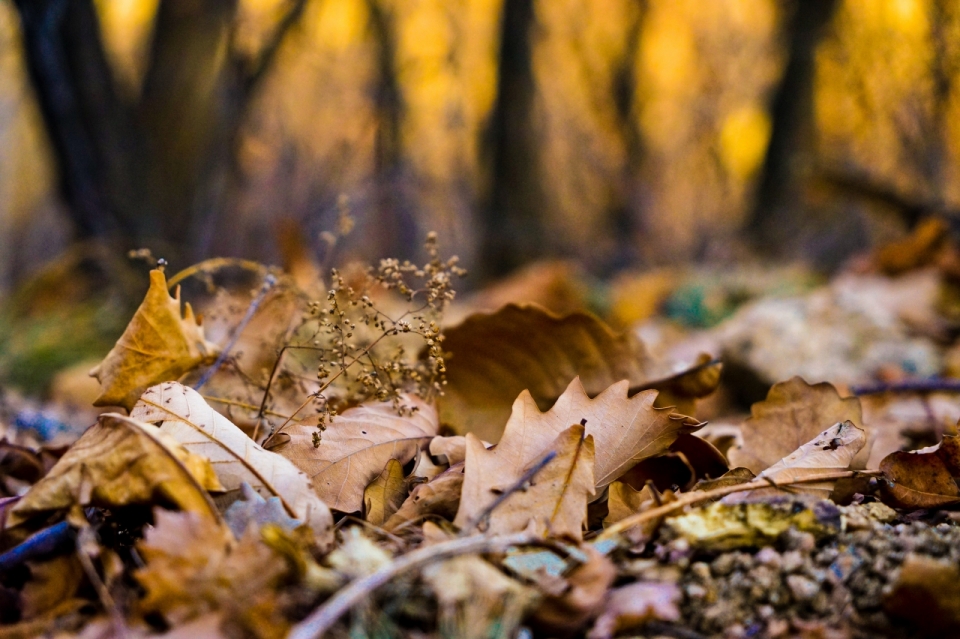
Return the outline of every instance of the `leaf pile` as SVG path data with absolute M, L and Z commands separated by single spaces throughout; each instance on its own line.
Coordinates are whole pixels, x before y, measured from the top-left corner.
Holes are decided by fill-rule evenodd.
M 912 452 L 900 450 L 904 435 L 890 407 L 879 409 L 826 382 L 811 384 L 798 377 L 779 383 L 726 431 L 696 418 L 722 405 L 721 364 L 707 354 L 685 364 L 655 359 L 633 333 L 616 334 L 598 317 L 579 311 L 559 316 L 534 305 L 508 304 L 493 313 L 474 313 L 454 328 L 443 328 L 440 315 L 451 298 L 452 265 L 433 254 L 426 268 L 390 261 L 368 274 L 336 273 L 325 302 L 297 292 L 252 300 L 250 310 L 273 318 L 269 298 L 304 314 L 258 325 L 261 348 L 240 322 L 213 345 L 189 305 L 183 314 L 161 271 L 154 271 L 146 298 L 115 347 L 94 371 L 104 390 L 96 403 L 127 408 L 129 415 L 107 412 L 70 447 L 55 454 L 8 445 L 0 451 L 4 537 L 0 565 L 0 619 L 13 637 L 57 631 L 147 637 L 169 632 L 217 637 L 426 636 L 587 636 L 600 639 L 641 631 L 681 637 L 697 583 L 719 584 L 723 568 L 684 573 L 692 558 L 721 557 L 738 549 L 788 546 L 799 535 L 810 548 L 849 529 L 882 531 L 889 522 L 960 503 L 960 445 L 951 423 L 926 432 L 938 441 Z M 920 598 L 926 582 L 943 583 L 937 629 L 960 627 L 955 565 L 910 556 L 888 590 Z M 769 614 L 755 632 L 803 632 L 803 619 L 783 620 Z M 274 363 L 255 371 L 236 348 L 242 341 L 262 365 L 269 342 L 277 345 Z M 788 603 L 806 602 L 807 582 L 790 573 Z M 910 613 L 889 597 L 883 604 L 891 619 Z

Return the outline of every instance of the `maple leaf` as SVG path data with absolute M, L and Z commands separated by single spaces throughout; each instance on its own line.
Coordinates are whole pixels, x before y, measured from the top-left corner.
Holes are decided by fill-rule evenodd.
M 413 459 L 421 448 L 427 446 L 439 429 L 436 411 L 430 404 L 414 396 L 404 396 L 403 403 L 418 410 L 410 414 L 398 415 L 397 408 L 390 402 L 364 404 L 347 410 L 335 418 L 323 432 L 318 446 L 314 446 L 314 435 L 318 433 L 316 427 L 303 423 L 293 424 L 264 442 L 265 447 L 286 457 L 311 478 L 319 495 L 332 509 L 347 513 L 360 511 L 363 506 L 363 493 L 367 486 L 379 476 L 390 459 L 395 459 L 402 465 Z
M 163 272 L 155 269 L 150 272 L 150 286 L 144 299 L 122 335 L 103 361 L 89 373 L 100 382 L 103 389 L 93 404 L 97 406 L 117 405 L 130 410 L 146 388 L 163 381 L 175 380 L 201 363 L 214 361 L 219 351 L 219 346 L 205 340 L 203 331 L 188 302 L 182 317 L 179 286 L 173 298 L 169 294 Z
M 147 389 L 133 409 L 131 416 L 144 422 L 155 423 L 165 433 L 182 444 L 187 450 L 210 459 L 226 490 L 239 490 L 242 483 L 246 482 L 264 498 L 277 497 L 289 515 L 309 525 L 324 543 L 332 543 L 333 522 L 330 510 L 317 493 L 309 477 L 286 458 L 276 453 L 263 449 L 231 422 L 208 405 L 201 395 L 194 390 L 176 382 L 167 382 Z
M 896 452 L 889 455 L 881 461 L 880 468 L 887 480 L 886 486 L 882 484 L 882 495 L 885 502 L 892 506 L 910 509 L 933 508 L 960 503 L 960 437 L 945 435 L 940 443 L 935 446 L 912 452 Z
M 765 400 L 754 404 L 751 408 L 751 415 L 742 426 L 743 445 L 728 452 L 731 465 L 748 468 L 755 473 L 759 473 L 789 455 L 833 424 L 849 421 L 858 426 L 863 424 L 860 402 L 856 397 L 842 398 L 834 387 L 828 383 L 809 384 L 798 376 L 787 381 L 776 384 L 771 388 Z M 865 455 L 857 460 L 867 461 Z M 860 464 L 853 465 L 862 469 Z
M 494 313 L 477 313 L 445 332 L 443 348 L 447 354 L 447 384 L 440 406 L 441 421 L 452 425 L 462 434 L 469 432 L 489 441 L 497 441 L 510 414 L 512 403 L 521 391 L 527 390 L 536 401 L 547 402 L 558 398 L 571 379 L 580 375 L 588 392 L 595 394 L 621 380 L 627 379 L 633 384 L 650 379 L 650 360 L 641 343 L 630 332 L 618 335 L 595 316 L 580 312 L 559 316 L 536 305 L 508 304 Z
M 57 510 L 90 505 L 111 508 L 132 504 L 172 503 L 181 509 L 218 517 L 216 510 L 205 491 L 222 491 L 223 487 L 208 460 L 185 449 L 181 444 L 152 425 L 120 415 L 107 413 L 100 417 L 99 422 L 86 431 L 51 469 L 11 510 L 8 516 L 8 525 L 15 525 L 37 514 Z
M 154 526 L 147 528 L 143 539 L 137 543 L 137 549 L 146 564 L 133 575 L 147 593 L 139 604 L 143 611 L 160 613 L 170 622 L 179 623 L 214 610 L 222 609 L 246 628 L 261 636 L 283 636 L 286 624 L 279 613 L 275 590 L 289 573 L 288 563 L 250 532 L 237 542 L 228 529 L 215 521 L 186 512 L 172 512 L 156 508 Z

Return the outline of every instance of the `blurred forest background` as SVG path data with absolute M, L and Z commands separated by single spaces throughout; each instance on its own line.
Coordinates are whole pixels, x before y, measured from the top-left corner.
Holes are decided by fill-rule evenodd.
M 437 230 L 445 253 L 457 253 L 479 282 L 545 255 L 573 259 L 600 276 L 631 267 L 691 262 L 732 262 L 755 256 L 805 259 L 829 271 L 855 252 L 900 236 L 925 214 L 960 216 L 960 3 L 948 0 L 0 0 L 0 295 L 78 239 L 121 238 L 127 247 L 148 246 L 178 267 L 210 255 L 235 255 L 277 263 L 293 250 L 325 251 L 321 232 L 335 229 L 340 212 L 349 209 L 358 226 L 347 239 L 347 254 L 367 259 L 414 256 L 426 231 Z

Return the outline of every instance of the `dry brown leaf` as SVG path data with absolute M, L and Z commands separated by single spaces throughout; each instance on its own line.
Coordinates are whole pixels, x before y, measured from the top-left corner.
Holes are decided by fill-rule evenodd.
M 440 406 L 441 421 L 451 425 L 460 433 L 470 432 L 487 441 L 498 441 L 516 398 L 525 389 L 537 401 L 547 405 L 561 394 L 573 378 L 580 376 L 588 392 L 594 394 L 626 378 L 632 385 L 649 380 L 650 361 L 642 345 L 630 332 L 618 335 L 595 316 L 580 312 L 558 317 L 540 306 L 508 304 L 496 312 L 474 314 L 457 326 L 447 330 L 443 347 L 447 357 L 447 385 Z
M 740 466 L 748 468 L 755 473 L 763 471 L 812 440 L 834 423 L 850 421 L 859 426 L 863 425 L 860 403 L 856 397 L 842 398 L 834 387 L 827 383 L 811 385 L 798 376 L 787 381 L 775 384 L 770 390 L 765 400 L 751 406 L 751 415 L 742 426 L 743 445 L 728 452 L 731 466 Z M 864 468 L 859 464 L 854 464 L 855 468 Z
M 458 557 L 429 565 L 422 572 L 424 580 L 436 595 L 438 606 L 438 635 L 444 637 L 459 637 L 463 639 L 485 639 L 491 636 L 491 628 L 496 628 L 500 637 L 514 636 L 528 605 L 535 601 L 535 594 L 531 589 L 512 579 L 480 557 L 474 555 Z
M 885 502 L 891 506 L 910 509 L 935 508 L 960 503 L 960 487 L 957 480 L 960 476 L 960 437 L 947 435 L 938 445 L 921 451 L 892 453 L 882 460 L 880 467 L 887 481 L 883 486 L 882 496 Z
M 922 555 L 911 553 L 906 556 L 891 591 L 883 596 L 884 609 L 891 617 L 908 622 L 912 628 L 932 637 L 958 636 L 952 633 L 960 631 L 960 568 L 953 562 Z
M 155 509 L 155 526 L 147 529 L 144 538 L 137 543 L 137 549 L 146 565 L 135 572 L 134 576 L 147 593 L 140 604 L 142 611 L 161 613 L 170 623 L 179 623 L 211 611 L 225 610 L 233 621 L 260 636 L 283 636 L 287 625 L 277 605 L 275 589 L 290 571 L 287 562 L 259 540 L 254 533 L 248 533 L 238 543 L 227 528 L 210 519 L 186 512 L 179 513 Z
M 800 480 L 809 480 L 819 476 L 832 474 L 849 468 L 854 458 L 863 447 L 866 441 L 865 433 L 851 422 L 847 421 L 835 424 L 790 454 L 760 473 L 757 478 L 771 481 L 777 484 L 787 484 Z M 801 492 L 805 494 L 815 494 L 828 499 L 836 480 L 819 483 L 808 483 L 791 488 L 791 492 Z
M 278 497 L 289 516 L 309 525 L 317 536 L 327 542 L 332 542 L 333 520 L 329 509 L 317 494 L 309 477 L 283 456 L 263 449 L 232 423 L 208 405 L 199 393 L 176 382 L 168 382 L 146 389 L 130 415 L 140 421 L 157 424 L 160 430 L 182 444 L 186 450 L 209 459 L 226 490 L 238 490 L 243 482 L 247 483 L 264 498 Z
M 439 426 L 435 409 L 428 403 L 414 396 L 406 396 L 402 403 L 417 409 L 413 414 L 398 415 L 397 409 L 389 402 L 365 404 L 345 411 L 333 419 L 323 433 L 319 446 L 314 447 L 313 436 L 318 432 L 315 426 L 303 423 L 293 424 L 264 442 L 265 447 L 286 457 L 311 478 L 318 493 L 331 508 L 343 512 L 358 512 L 363 508 L 363 490 L 381 473 L 390 459 L 395 459 L 402 465 L 412 460 L 421 448 L 425 448 L 437 433 Z
M 486 527 L 481 526 L 482 530 L 497 534 L 522 531 L 532 522 L 537 532 L 581 540 L 583 525 L 586 517 L 588 499 L 595 494 L 594 465 L 594 439 L 585 434 L 584 426 L 578 424 L 565 429 L 543 451 L 544 455 L 551 450 L 557 455 L 539 471 L 526 489 L 515 491 L 489 514 Z M 536 456 L 528 465 L 515 469 L 509 467 L 509 459 L 497 454 L 504 449 L 500 446 L 487 450 L 477 438 L 468 433 L 464 485 L 459 509 L 454 523 L 462 528 L 471 524 L 500 493 L 517 482 L 528 468 L 538 463 L 543 455 Z
M 657 391 L 645 391 L 628 399 L 626 380 L 615 384 L 593 399 L 588 397 L 579 380 L 575 379 L 552 408 L 542 414 L 530 394 L 525 391 L 516 399 L 511 417 L 499 445 L 488 451 L 473 433 L 467 434 L 467 458 L 462 498 L 455 522 L 458 526 L 464 526 L 496 498 L 496 491 L 503 490 L 519 480 L 525 470 L 545 456 L 551 449 L 554 440 L 572 424 L 584 423 L 586 433 L 594 438 L 597 453 L 593 469 L 597 493 L 641 460 L 664 452 L 680 434 L 700 427 L 694 420 L 652 407 Z
M 466 452 L 466 441 L 464 436 L 439 436 L 430 441 L 429 448 L 429 453 L 442 462 L 452 466 L 461 463 L 465 460 Z M 488 448 L 493 445 L 484 441 L 484 445 Z
M 673 622 L 680 620 L 680 611 L 678 607 L 683 597 L 678 585 L 667 582 L 636 582 L 612 591 L 603 611 L 588 634 L 588 639 L 610 639 L 621 632 L 642 626 L 651 620 Z
M 191 306 L 187 303 L 182 317 L 178 290 L 173 298 L 169 295 L 164 274 L 159 269 L 150 272 L 150 286 L 144 300 L 115 346 L 106 357 L 90 374 L 98 379 L 103 388 L 94 404 L 98 406 L 122 406 L 130 410 L 146 388 L 163 381 L 175 380 L 201 363 L 212 363 L 219 351 L 219 347 L 205 339 L 203 330 L 193 313 Z
M 409 522 L 422 521 L 427 515 L 435 515 L 450 520 L 454 519 L 459 506 L 463 484 L 463 463 L 452 467 L 427 483 L 416 486 L 397 511 L 386 522 L 382 527 L 388 531 L 392 531 Z
M 654 498 L 653 490 L 648 486 L 644 486 L 641 490 L 637 490 L 628 484 L 620 481 L 611 483 L 608 490 L 608 515 L 603 519 L 604 526 L 608 526 L 640 511 L 644 503 L 653 502 Z
M 551 636 L 572 634 L 593 617 L 604 607 L 608 597 L 608 591 L 617 575 L 617 569 L 608 558 L 589 545 L 585 545 L 580 548 L 587 556 L 587 561 L 574 569 L 564 576 L 569 586 L 562 595 L 546 595 L 532 613 L 537 624 L 544 626 Z
M 364 519 L 372 524 L 380 526 L 397 511 L 404 501 L 407 494 L 402 465 L 395 459 L 390 459 L 381 473 L 364 491 Z
M 30 578 L 21 591 L 20 606 L 23 619 L 31 619 L 46 613 L 62 602 L 74 597 L 84 580 L 83 570 L 75 553 L 52 558 L 42 563 L 29 562 Z
M 169 503 L 186 510 L 219 518 L 216 509 L 205 491 L 223 491 L 222 485 L 208 460 L 187 450 L 178 442 L 151 424 L 140 422 L 121 415 L 108 413 L 82 435 L 45 476 L 9 512 L 8 525 L 16 525 L 39 513 L 89 505 L 110 508 L 133 504 Z

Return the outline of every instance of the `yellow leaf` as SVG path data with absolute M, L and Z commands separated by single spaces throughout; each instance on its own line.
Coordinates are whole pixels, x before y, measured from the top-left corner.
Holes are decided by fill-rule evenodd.
M 406 496 L 406 490 L 402 465 L 395 459 L 389 459 L 381 474 L 364 490 L 364 516 L 365 520 L 375 525 L 380 526 L 399 509 Z
M 16 525 L 37 514 L 75 507 L 95 506 L 113 508 L 130 504 L 150 504 L 158 502 L 172 504 L 183 510 L 196 512 L 219 519 L 218 512 L 205 491 L 223 491 L 222 487 L 208 459 L 189 452 L 178 442 L 151 425 L 119 415 L 109 413 L 102 416 L 97 424 L 88 429 L 54 466 L 12 509 L 8 518 L 8 525 Z
M 101 363 L 90 372 L 101 384 L 103 390 L 94 403 L 98 406 L 122 406 L 130 410 L 146 388 L 163 381 L 174 381 L 203 362 L 212 362 L 216 357 L 219 349 L 216 345 L 205 340 L 203 332 L 188 302 L 182 317 L 178 288 L 174 298 L 169 295 L 164 274 L 159 269 L 150 272 L 151 283 L 144 300 L 115 346 Z

